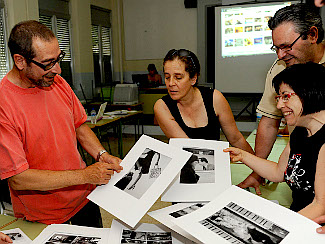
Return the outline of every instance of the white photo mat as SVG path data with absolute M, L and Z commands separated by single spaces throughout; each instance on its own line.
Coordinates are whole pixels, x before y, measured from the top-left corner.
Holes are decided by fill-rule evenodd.
M 53 224 L 48 226 L 34 239 L 32 243 L 35 244 L 58 243 L 62 243 L 60 242 L 54 242 L 53 239 L 63 237 L 69 238 L 73 243 L 86 243 L 107 244 L 109 235 L 110 229 L 106 228 L 97 228 L 80 226 L 64 224 Z M 63 243 L 69 243 L 71 242 L 61 242 Z
M 13 244 L 27 244 L 32 243 L 32 240 L 19 228 L 15 228 L 13 229 L 5 230 L 1 230 L 1 232 L 9 236 L 13 242 Z
M 244 242 L 236 242 L 232 237 L 235 235 L 248 237 L 244 230 L 247 232 L 249 225 L 259 230 L 259 233 L 264 232 L 268 228 L 274 229 L 270 232 L 277 235 L 285 235 L 281 241 L 281 244 L 304 243 L 325 243 L 325 235 L 321 235 L 315 232 L 319 225 L 307 218 L 284 207 L 235 186 L 233 186 L 221 194 L 215 199 L 207 204 L 203 207 L 189 214 L 174 220 L 174 223 L 187 232 L 192 234 L 196 238 L 202 242 L 207 244 L 211 243 L 223 243 L 227 244 L 232 243 L 246 243 Z M 241 214 L 245 214 L 254 220 L 247 221 L 248 217 L 244 218 L 237 214 L 237 219 L 230 219 L 225 217 L 228 227 L 227 234 L 221 234 L 220 229 L 215 223 L 220 221 L 220 214 L 231 203 L 242 208 L 236 208 Z M 259 227 L 257 220 L 266 226 L 264 229 Z M 212 225 L 204 223 L 208 220 L 212 220 Z M 229 241 L 224 237 L 231 238 Z M 243 219 L 243 221 L 238 221 L 238 219 Z M 229 230 L 233 230 L 232 234 Z M 275 236 L 269 235 L 273 238 Z
M 115 244 L 122 243 L 162 243 L 185 244 L 193 244 L 193 242 L 187 239 L 168 228 L 162 225 L 158 224 L 154 224 L 142 223 L 138 225 L 136 229 L 131 229 L 126 225 L 119 221 L 114 219 L 111 225 L 111 229 L 108 243 L 117 243 Z M 155 233 L 157 238 L 155 240 Z
M 209 158 L 210 161 L 214 161 L 214 169 L 212 173 L 214 178 L 214 182 L 208 183 L 203 183 L 189 184 L 180 183 L 180 174 L 174 181 L 165 192 L 162 196 L 162 201 L 171 202 L 204 202 L 213 200 L 219 194 L 231 186 L 231 177 L 230 162 L 229 153 L 223 152 L 223 149 L 228 148 L 229 144 L 228 142 L 197 139 L 192 139 L 170 138 L 169 144 L 181 149 L 186 148 L 196 149 L 201 150 L 213 150 L 214 154 L 212 155 L 214 156 Z M 202 174 L 200 178 L 204 178 L 208 174 L 209 170 L 204 170 L 206 171 L 201 171 Z M 204 157 L 206 155 L 200 155 L 200 157 Z M 208 162 L 211 164 L 213 162 Z
M 121 163 L 123 170 L 119 173 L 114 174 L 108 184 L 96 188 L 87 198 L 92 201 L 124 222 L 129 226 L 134 227 L 146 213 L 173 180 L 191 155 L 191 153 L 185 151 L 145 135 L 142 135 L 135 145 L 130 150 Z M 150 178 L 149 174 L 142 174 L 141 181 L 134 180 L 132 185 L 137 184 L 134 190 L 129 185 L 123 190 L 115 186 L 116 183 L 121 182 L 122 178 L 127 176 L 130 172 L 134 171 L 133 177 L 138 177 L 140 173 L 135 172 L 135 166 L 139 160 L 139 158 L 147 151 L 155 152 L 155 156 L 151 159 L 154 163 L 151 163 L 149 171 L 151 171 L 155 167 L 155 162 L 159 162 L 159 165 L 164 165 L 158 178 Z M 137 188 L 146 190 L 140 193 L 142 194 L 133 195 L 132 191 L 137 191 Z
M 171 206 L 160 209 L 154 211 L 148 212 L 148 215 L 152 217 L 169 228 L 183 236 L 190 240 L 191 240 L 196 243 L 200 242 L 194 237 L 190 234 L 185 231 L 181 228 L 176 225 L 173 221 L 178 217 L 173 217 L 173 213 L 181 211 L 186 210 L 191 207 L 200 204 L 202 205 L 207 203 L 179 203 L 177 204 L 171 205 Z

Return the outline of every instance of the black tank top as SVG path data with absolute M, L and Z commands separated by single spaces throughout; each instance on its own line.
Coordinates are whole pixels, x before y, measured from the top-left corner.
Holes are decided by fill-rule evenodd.
M 203 99 L 204 105 L 207 113 L 208 121 L 207 125 L 203 127 L 194 128 L 192 127 L 188 127 L 184 122 L 177 106 L 177 102 L 171 99 L 171 98 L 168 94 L 162 98 L 165 103 L 166 104 L 175 120 L 183 130 L 189 138 L 193 139 L 220 140 L 220 125 L 219 120 L 215 113 L 213 105 L 213 94 L 214 90 L 209 88 L 203 87 L 198 87 L 199 90 Z
M 320 149 L 325 143 L 325 125 L 314 134 L 308 138 L 308 133 L 306 128 L 296 126 L 290 136 L 290 154 L 288 164 L 284 175 L 284 179 L 290 187 L 292 191 L 293 202 L 290 209 L 294 211 L 299 211 L 308 205 L 312 202 L 315 196 L 314 188 L 315 176 L 318 158 Z

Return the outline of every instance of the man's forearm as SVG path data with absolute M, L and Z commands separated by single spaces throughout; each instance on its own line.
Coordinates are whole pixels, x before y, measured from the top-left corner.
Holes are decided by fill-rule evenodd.
M 255 142 L 255 155 L 261 158 L 262 158 L 266 159 L 269 155 L 272 149 L 274 143 L 276 139 L 278 130 L 280 124 L 280 120 L 273 119 L 269 118 L 263 116 L 258 126 Z
M 49 170 L 45 170 L 29 169 L 8 179 L 10 186 L 15 190 L 33 190 L 46 191 L 53 190 L 76 185 L 91 184 L 99 185 L 108 183 L 115 171 L 119 171 L 122 169 L 119 164 L 113 163 L 110 164 L 102 162 L 98 162 L 83 169 L 69 170 L 55 171 Z
M 105 148 L 101 145 L 101 144 L 99 140 L 93 131 L 89 128 L 87 124 L 83 124 L 83 125 L 76 129 L 77 137 L 78 140 L 81 145 L 95 160 L 99 152 L 100 151 Z
M 8 181 L 11 187 L 16 190 L 37 190 L 44 191 L 53 190 L 75 185 L 87 184 L 83 170 L 56 171 L 46 170 L 29 169 L 25 171 L 8 179 Z

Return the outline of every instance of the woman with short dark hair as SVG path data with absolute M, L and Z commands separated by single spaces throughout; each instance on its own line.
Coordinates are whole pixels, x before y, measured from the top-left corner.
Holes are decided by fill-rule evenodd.
M 228 103 L 222 93 L 216 90 L 205 87 L 201 87 L 197 86 L 199 75 L 200 77 L 200 64 L 198 59 L 194 53 L 185 49 L 172 49 L 166 55 L 163 62 L 164 68 L 165 83 L 169 94 L 157 101 L 154 107 L 155 117 L 162 130 L 168 138 L 190 138 L 195 139 L 220 140 L 220 130 L 221 128 L 231 145 L 241 148 L 252 153 L 252 149 L 238 129 L 235 122 L 232 112 Z
M 325 125 L 325 67 L 319 64 L 313 63 L 307 63 L 305 64 L 296 64 L 287 68 L 277 75 L 273 80 L 273 85 L 278 95 L 276 96 L 277 108 L 281 110 L 286 120 L 288 125 L 296 125 L 290 136 L 290 140 L 280 157 L 278 163 L 262 159 L 236 148 L 230 148 L 223 150 L 230 153 L 231 161 L 241 161 L 251 168 L 261 176 L 271 181 L 276 182 L 286 181 L 292 191 L 293 202 L 290 209 L 299 213 L 311 219 L 314 219 L 325 214 Z

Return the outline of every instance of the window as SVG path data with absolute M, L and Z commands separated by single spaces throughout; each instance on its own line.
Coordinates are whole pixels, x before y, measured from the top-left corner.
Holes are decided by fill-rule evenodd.
M 7 73 L 9 69 L 8 66 L 9 66 L 8 61 L 7 45 L 6 44 L 5 31 L 4 8 L 1 7 L 4 7 L 0 5 L 1 6 L 0 11 L 0 79 L 2 79 Z M 1 0 L 0 3 L 1 5 Z
M 72 72 L 72 62 L 70 34 L 70 26 L 69 19 L 70 21 L 69 8 L 69 0 L 39 0 L 39 21 L 48 27 L 53 31 L 57 38 L 59 43 L 60 49 L 66 53 L 64 58 L 60 64 L 62 72 L 61 71 L 61 76 L 69 83 L 71 87 L 73 87 Z
M 61 75 L 70 85 L 71 86 L 73 85 L 72 78 L 71 60 L 70 39 L 70 35 L 69 20 L 68 20 L 61 18 L 57 18 L 55 15 L 51 16 L 41 15 L 40 14 L 39 21 L 48 27 L 53 31 L 57 38 L 59 43 L 60 49 L 66 53 L 66 54 L 64 58 L 61 62 L 60 64 L 62 72 Z
M 93 6 L 92 6 L 91 10 L 92 26 L 91 25 L 92 45 L 94 65 L 95 86 L 97 87 L 106 85 L 111 84 L 113 80 L 112 75 L 112 66 L 111 43 L 110 11 Z
M 92 45 L 94 64 L 95 82 L 96 86 L 101 86 L 105 84 L 109 84 L 112 83 L 112 77 L 111 54 L 110 32 L 110 28 L 104 26 L 92 25 Z

